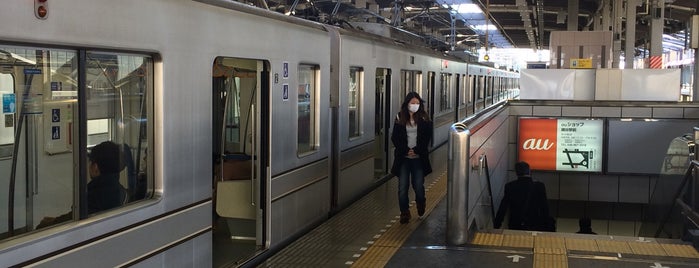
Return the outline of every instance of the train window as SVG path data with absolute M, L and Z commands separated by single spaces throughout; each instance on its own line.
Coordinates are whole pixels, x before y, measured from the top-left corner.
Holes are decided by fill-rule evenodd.
M 319 66 L 315 65 L 301 64 L 298 67 L 298 85 L 297 89 L 298 107 L 298 154 L 302 155 L 316 150 L 318 146 L 318 136 L 317 113 L 318 106 L 316 102 L 318 98 L 317 93 L 319 74 L 318 76 Z
M 2 110 L 2 114 L 0 117 L 0 158 L 6 158 L 12 156 L 13 152 L 13 144 L 15 129 L 16 97 L 14 88 L 15 82 L 10 69 L 7 70 L 0 68 L 0 98 L 3 100 L 0 103 L 0 109 Z
M 476 89 L 477 84 L 476 83 L 477 78 L 473 75 L 469 75 L 468 78 L 469 82 L 468 95 L 468 103 L 472 103 L 474 102 L 476 93 L 474 92 Z
M 129 202 L 145 198 L 147 190 L 152 188 L 152 181 L 146 182 L 147 159 L 146 154 L 149 147 L 149 120 L 152 109 L 152 59 L 148 56 L 107 53 L 62 49 L 50 49 L 34 47 L 6 46 L 0 44 L 0 93 L 3 99 L 2 127 L 0 127 L 0 149 L 11 148 L 11 154 L 0 159 L 0 165 L 5 166 L 0 173 L 0 183 L 11 190 L 1 194 L 3 199 L 11 199 L 13 205 L 0 208 L 1 215 L 0 232 L 10 237 L 62 222 L 85 218 L 95 213 L 122 206 Z M 81 72 L 86 75 L 79 79 Z
M 350 67 L 349 79 L 348 98 L 348 106 L 349 138 L 359 137 L 361 134 L 361 128 L 360 130 L 361 122 L 361 100 L 363 88 L 363 69 L 360 67 Z
M 403 70 L 401 72 L 401 96 L 406 96 L 408 92 L 417 92 L 422 94 L 422 75 L 421 71 Z M 400 98 L 399 102 L 403 102 L 402 98 Z
M 479 75 L 478 77 L 477 75 L 477 80 L 478 100 L 484 99 L 485 95 L 485 87 L 486 87 L 485 83 L 485 79 L 484 77 Z
M 88 139 L 87 144 L 91 151 L 109 145 L 116 144 L 119 150 L 114 152 L 119 168 L 115 177 L 119 182 L 116 188 L 124 191 L 120 194 L 111 196 L 119 200 L 117 207 L 133 201 L 144 199 L 146 194 L 153 185 L 152 178 L 148 181 L 147 170 L 148 162 L 150 117 L 152 106 L 153 76 L 151 56 L 141 55 L 97 52 L 87 51 L 85 65 L 87 98 L 86 111 L 88 123 L 87 135 Z M 89 214 L 116 207 L 112 204 L 104 204 L 97 206 L 89 203 L 96 199 L 87 192 Z M 88 187 L 95 182 L 95 177 L 90 173 L 91 180 Z M 97 199 L 97 203 L 103 203 L 106 201 Z
M 451 109 L 451 101 L 450 103 L 451 97 L 451 78 L 452 74 L 448 73 L 440 73 L 440 84 L 439 107 L 439 112 L 447 111 Z
M 431 118 L 434 114 L 433 113 L 435 109 L 434 108 L 436 107 L 432 107 L 430 106 L 434 105 L 432 101 L 432 94 L 430 93 L 434 92 L 436 86 L 435 83 L 436 78 L 436 74 L 437 73 L 429 71 L 428 74 L 427 88 L 421 91 L 418 91 L 421 97 L 422 97 L 426 104 L 425 106 L 425 110 L 431 115 Z
M 466 75 L 461 75 L 459 79 L 461 79 L 461 81 L 459 84 L 459 89 L 458 89 L 460 93 L 459 96 L 460 96 L 459 103 L 459 107 L 464 107 L 468 101 L 469 99 L 469 89 L 468 91 L 469 85 L 469 77 Z

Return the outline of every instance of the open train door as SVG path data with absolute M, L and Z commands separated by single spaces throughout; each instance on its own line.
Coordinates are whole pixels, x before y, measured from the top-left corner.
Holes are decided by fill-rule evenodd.
M 267 171 L 268 163 L 269 97 L 269 63 L 261 60 L 219 57 L 215 60 L 213 68 L 213 173 L 214 203 L 213 262 L 215 267 L 225 264 L 242 264 L 268 248 L 267 212 L 270 202 L 267 197 L 268 176 Z

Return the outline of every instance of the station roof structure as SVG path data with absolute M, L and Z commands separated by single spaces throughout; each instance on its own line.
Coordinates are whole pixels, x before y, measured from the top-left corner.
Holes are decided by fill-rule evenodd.
M 602 12 L 604 5 L 612 5 L 616 0 L 238 0 L 289 15 L 344 27 L 366 29 L 368 24 L 375 24 L 410 33 L 415 37 L 423 40 L 425 45 L 436 50 L 469 50 L 474 51 L 481 47 L 548 49 L 550 31 L 564 31 L 568 29 L 567 15 L 569 2 L 578 2 L 577 30 L 600 30 L 591 28 L 594 19 Z M 664 34 L 675 35 L 687 29 L 691 17 L 699 5 L 696 0 L 664 0 Z M 650 41 L 650 12 L 656 0 L 634 0 L 636 4 L 636 37 L 635 44 L 639 46 Z

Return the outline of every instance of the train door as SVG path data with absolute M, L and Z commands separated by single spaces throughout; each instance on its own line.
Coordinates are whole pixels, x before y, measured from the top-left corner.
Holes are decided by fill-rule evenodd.
M 269 81 L 269 65 L 266 61 L 245 59 L 220 57 L 215 60 L 213 68 L 213 154 L 214 219 L 214 264 L 241 263 L 249 259 L 265 249 L 267 237 L 266 211 L 270 205 L 266 197 L 266 187 L 269 183 L 266 172 L 268 153 L 269 107 L 268 103 Z
M 392 121 L 390 115 L 390 95 L 391 89 L 390 85 L 391 77 L 391 69 L 377 68 L 376 72 L 375 85 L 375 134 L 374 165 L 374 178 L 378 179 L 389 173 L 388 172 L 388 151 L 389 138 L 387 134 L 388 133 L 389 125 Z
M 429 114 L 430 119 L 434 120 L 435 108 L 434 95 L 436 83 L 436 73 L 431 71 L 428 74 L 427 88 L 424 88 L 424 92 L 420 92 L 421 97 L 422 97 L 426 104 L 425 105 L 426 112 Z

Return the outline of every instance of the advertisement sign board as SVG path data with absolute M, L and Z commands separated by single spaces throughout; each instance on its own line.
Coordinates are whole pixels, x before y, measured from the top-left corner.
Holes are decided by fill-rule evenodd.
M 603 119 L 519 118 L 518 145 L 518 160 L 528 162 L 530 166 L 534 170 L 602 172 L 602 156 L 604 123 Z

